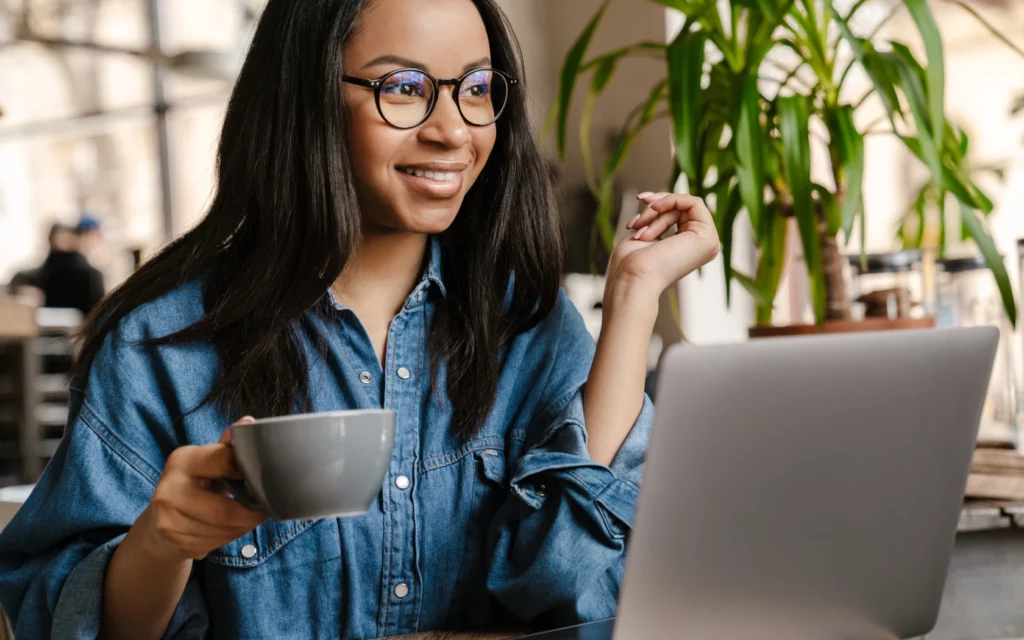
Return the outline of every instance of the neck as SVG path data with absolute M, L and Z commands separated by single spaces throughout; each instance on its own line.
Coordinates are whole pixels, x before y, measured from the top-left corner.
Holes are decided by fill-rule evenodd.
M 355 310 L 358 315 L 382 316 L 393 317 L 400 309 L 420 278 L 428 240 L 428 235 L 369 228 L 365 228 L 362 241 L 334 284 L 333 289 L 340 303 Z

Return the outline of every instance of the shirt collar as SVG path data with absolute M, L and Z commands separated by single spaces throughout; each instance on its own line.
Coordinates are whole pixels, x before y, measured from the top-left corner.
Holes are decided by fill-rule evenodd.
M 437 237 L 433 235 L 429 237 L 426 249 L 428 253 L 426 269 L 420 281 L 413 290 L 413 295 L 430 285 L 434 285 L 442 296 L 446 296 L 446 290 L 442 276 L 442 249 L 441 244 Z M 340 304 L 332 289 L 330 287 L 327 292 L 328 301 L 335 309 L 344 310 L 344 306 Z
M 440 241 L 437 237 L 433 235 L 429 237 L 427 248 L 429 255 L 427 262 L 427 267 L 424 274 L 423 280 L 434 284 L 442 296 L 446 296 L 446 291 L 442 276 L 442 249 Z

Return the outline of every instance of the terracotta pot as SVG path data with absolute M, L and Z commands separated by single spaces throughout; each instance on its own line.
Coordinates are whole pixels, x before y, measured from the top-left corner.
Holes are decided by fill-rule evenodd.
M 780 326 L 756 326 L 749 329 L 749 336 L 754 339 L 761 338 L 826 334 L 866 332 L 911 329 L 919 329 L 934 328 L 935 324 L 933 317 L 919 319 L 913 318 L 888 319 L 882 318 L 869 318 L 859 321 L 828 321 L 822 327 L 804 324 Z

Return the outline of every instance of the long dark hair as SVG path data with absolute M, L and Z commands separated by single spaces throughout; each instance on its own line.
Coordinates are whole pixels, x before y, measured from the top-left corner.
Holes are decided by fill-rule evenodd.
M 308 370 L 300 335 L 307 310 L 323 310 L 324 297 L 360 241 L 361 218 L 346 141 L 346 118 L 342 100 L 342 48 L 358 26 L 358 17 L 370 0 L 269 0 L 228 105 L 218 151 L 218 186 L 210 209 L 196 227 L 167 246 L 99 305 L 85 323 L 79 366 L 85 374 L 108 334 L 134 309 L 190 281 L 202 280 L 206 312 L 198 322 L 175 334 L 147 341 L 150 346 L 200 340 L 214 344 L 222 373 L 205 401 L 214 402 L 231 417 L 282 415 L 310 409 Z M 557 217 L 549 178 L 529 124 L 524 89 L 515 90 L 499 122 L 495 149 L 454 222 L 441 236 L 446 296 L 437 309 L 430 335 L 433 374 L 442 360 L 447 365 L 447 392 L 454 409 L 453 428 L 464 437 L 479 428 L 493 405 L 501 370 L 499 353 L 515 336 L 533 326 L 549 313 L 556 302 L 562 264 Z M 521 54 L 510 26 L 494 0 L 473 0 L 486 25 L 494 66 L 524 81 Z

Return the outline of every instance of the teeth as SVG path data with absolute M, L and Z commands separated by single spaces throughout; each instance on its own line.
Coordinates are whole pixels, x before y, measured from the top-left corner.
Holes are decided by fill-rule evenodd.
M 438 182 L 450 182 L 456 180 L 459 174 L 456 172 L 443 172 L 427 171 L 409 168 L 402 168 L 401 171 L 410 175 L 429 179 Z

